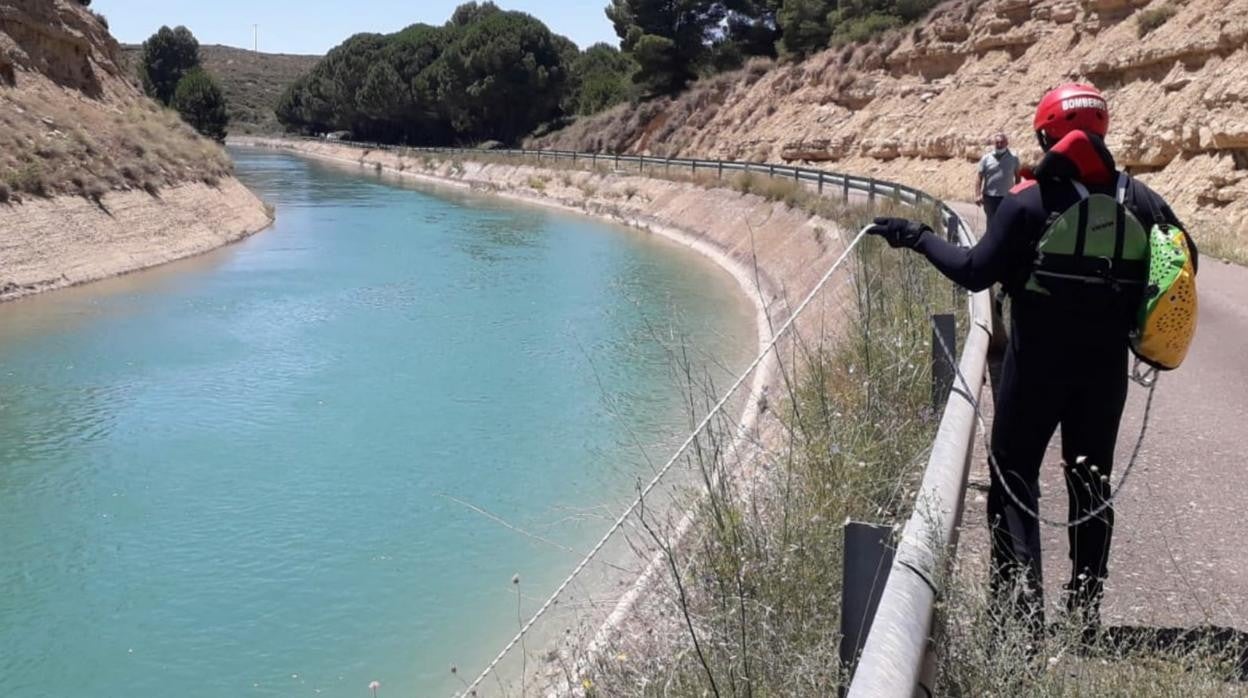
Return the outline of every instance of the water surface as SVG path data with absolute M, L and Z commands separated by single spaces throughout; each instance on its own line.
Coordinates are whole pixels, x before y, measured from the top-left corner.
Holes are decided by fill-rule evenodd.
M 370 679 L 383 681 L 382 695 L 442 695 L 454 690 L 449 664 L 477 671 L 516 629 L 514 574 L 521 574 L 527 611 L 569 571 L 577 557 L 523 537 L 444 496 L 455 497 L 579 551 L 586 548 L 647 467 L 637 443 L 659 459 L 681 420 L 682 400 L 663 341 L 681 337 L 720 382 L 755 348 L 751 311 L 725 273 L 679 246 L 592 220 L 463 194 L 412 190 L 368 175 L 276 154 L 239 151 L 239 174 L 279 212 L 276 227 L 233 247 L 158 270 L 0 306 L 0 696 L 364 696 Z

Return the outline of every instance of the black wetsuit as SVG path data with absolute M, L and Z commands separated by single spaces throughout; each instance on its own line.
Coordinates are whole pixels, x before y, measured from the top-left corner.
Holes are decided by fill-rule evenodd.
M 1032 269 L 1037 244 L 1053 213 L 1061 213 L 1077 203 L 1080 195 L 1069 180 L 1076 176 L 1092 192 L 1114 195 L 1116 176 L 1112 159 L 1098 140 L 1093 163 L 1086 148 L 1073 153 L 1050 152 L 1036 174 L 1040 182 L 1021 185 L 1004 200 L 978 245 L 969 249 L 952 245 L 933 233 L 923 233 L 916 246 L 946 277 L 975 292 L 1000 283 L 1011 297 L 1011 332 L 997 391 L 990 450 L 1011 491 L 1032 511 L 1038 511 L 1039 471 L 1047 445 L 1059 424 L 1062 428 L 1062 455 L 1065 466 L 1071 521 L 1094 509 L 1108 497 L 1115 446 L 1128 387 L 1128 335 L 1139 298 L 1124 297 L 1117 303 L 1060 301 L 1024 290 L 1024 285 Z M 1028 610 L 1043 619 L 1040 523 L 1010 500 L 993 468 L 987 513 L 992 534 L 993 588 L 998 591 L 1015 582 L 1020 569 L 1026 575 Z M 1069 530 L 1072 575 L 1069 602 L 1097 609 L 1105 576 L 1114 517 L 1111 507 L 1101 517 Z M 1166 203 L 1146 186 L 1132 179 L 1125 203 L 1147 228 L 1153 222 L 1179 223 Z

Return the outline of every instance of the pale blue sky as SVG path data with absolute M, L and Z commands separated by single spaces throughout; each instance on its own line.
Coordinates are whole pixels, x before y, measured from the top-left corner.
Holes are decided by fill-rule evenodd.
M 94 0 L 92 8 L 107 16 L 113 35 L 122 43 L 140 43 L 162 25 L 186 25 L 203 44 L 220 44 L 248 48 L 252 46 L 252 24 L 260 24 L 260 50 L 267 52 L 322 54 L 352 34 L 365 31 L 387 33 L 417 22 L 439 25 L 448 19 L 461 0 Z M 502 8 L 523 11 L 538 17 L 554 31 L 569 37 L 583 48 L 598 41 L 619 43 L 610 22 L 604 14 L 605 0 L 495 0 Z

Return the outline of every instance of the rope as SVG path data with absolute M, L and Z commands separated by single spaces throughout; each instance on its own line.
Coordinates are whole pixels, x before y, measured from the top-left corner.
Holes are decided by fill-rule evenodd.
M 1152 375 L 1148 382 L 1136 380 L 1146 387 L 1148 391 L 1141 430 L 1117 488 L 1112 489 L 1110 495 L 1102 504 L 1092 511 L 1076 519 L 1063 522 L 1056 521 L 1046 518 L 1023 503 L 1010 488 L 987 440 L 987 430 L 981 410 L 980 401 L 972 390 L 941 333 L 935 332 L 944 354 L 953 366 L 966 397 L 973 407 L 988 457 L 988 461 L 1003 489 L 1007 495 L 1017 507 L 1036 520 L 1053 528 L 1073 528 L 1084 524 L 1097 518 L 1112 506 L 1125 487 L 1137 461 L 1148 429 L 1156 386 L 1156 374 Z
M 740 375 L 665 464 L 645 486 L 601 538 L 503 649 L 486 667 L 477 678 L 468 685 L 460 695 L 473 695 L 476 688 L 523 638 L 535 623 L 550 609 L 561 594 L 581 573 L 634 512 L 717 414 L 724 408 L 735 393 L 772 350 L 863 239 L 871 225 L 862 229 L 831 267 L 776 332 L 745 371 Z

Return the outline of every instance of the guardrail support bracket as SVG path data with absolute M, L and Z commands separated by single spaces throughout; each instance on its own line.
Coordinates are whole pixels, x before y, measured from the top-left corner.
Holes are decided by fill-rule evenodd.
M 893 563 L 893 549 L 890 544 L 893 532 L 892 526 L 849 521 L 844 526 L 844 555 L 843 562 L 840 661 L 850 676 L 865 644 Z
M 932 316 L 933 329 L 931 350 L 932 364 L 932 407 L 934 412 L 939 412 L 948 400 L 954 382 L 955 370 L 954 359 L 957 355 L 956 318 L 953 314 L 937 314 Z M 948 354 L 944 347 L 948 347 Z

